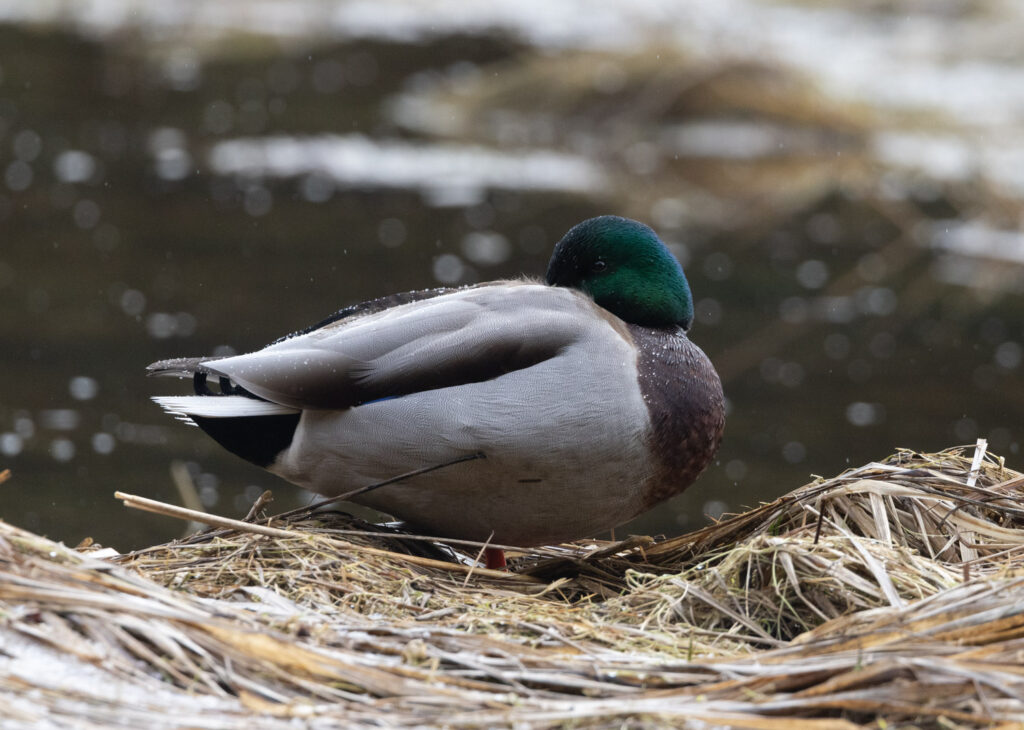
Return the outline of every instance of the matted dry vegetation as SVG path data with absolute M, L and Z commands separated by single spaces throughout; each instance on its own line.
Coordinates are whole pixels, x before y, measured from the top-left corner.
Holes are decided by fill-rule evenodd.
M 463 553 L 362 523 L 340 512 L 300 513 L 209 530 L 179 541 L 116 557 L 71 549 L 0 522 L 0 715 L 0 726 L 260 728 L 352 726 L 727 726 L 761 728 L 839 728 L 865 722 L 893 726 L 977 727 L 1024 721 L 1024 478 L 994 457 L 951 449 L 939 454 L 900 453 L 827 480 L 819 479 L 773 502 L 683 537 L 657 542 L 641 537 L 617 543 L 589 542 L 519 554 L 507 574 L 473 567 L 477 546 L 462 546 Z

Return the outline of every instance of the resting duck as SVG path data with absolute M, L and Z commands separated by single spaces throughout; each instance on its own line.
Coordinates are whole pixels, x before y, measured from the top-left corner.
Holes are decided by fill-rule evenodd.
M 361 494 L 353 500 L 404 520 L 410 528 L 435 536 L 523 546 L 559 543 L 608 530 L 682 491 L 701 473 L 718 449 L 725 421 L 721 383 L 709 359 L 686 335 L 693 318 L 692 296 L 681 266 L 649 226 L 624 218 L 604 215 L 575 225 L 556 245 L 543 283 L 529 279 L 496 281 L 459 288 L 407 292 L 351 306 L 317 324 L 252 353 L 220 358 L 178 358 L 149 365 L 150 374 L 192 376 L 196 395 L 154 398 L 167 411 L 200 427 L 226 449 L 287 480 L 321 495 L 334 496 L 412 471 L 479 453 L 483 458 L 465 460 Z M 488 565 L 504 565 L 500 550 L 488 551 Z M 220 380 L 217 393 L 206 384 L 210 375 Z

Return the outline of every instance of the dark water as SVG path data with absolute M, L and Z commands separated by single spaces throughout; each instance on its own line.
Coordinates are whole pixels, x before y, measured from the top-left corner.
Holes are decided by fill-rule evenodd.
M 126 510 L 111 497 L 116 489 L 179 503 L 170 464 L 184 460 L 207 508 L 237 517 L 263 488 L 273 488 L 281 510 L 298 503 L 298 490 L 224 453 L 204 436 L 165 417 L 148 397 L 188 388 L 144 378 L 144 365 L 162 357 L 251 350 L 351 303 L 395 291 L 543 272 L 552 245 L 570 225 L 594 214 L 619 213 L 651 221 L 682 259 L 698 304 L 693 336 L 722 372 L 730 407 L 725 442 L 716 462 L 691 490 L 622 531 L 679 533 L 713 514 L 774 498 L 810 479 L 885 456 L 901 445 L 929 451 L 983 437 L 1015 467 L 1023 431 L 1021 269 L 1012 256 L 968 255 L 956 247 L 988 206 L 1012 212 L 1017 205 L 956 184 L 890 174 L 876 186 L 862 120 L 781 114 L 746 88 L 786 97 L 786 85 L 763 89 L 773 70 L 728 66 L 702 86 L 672 81 L 691 77 L 694 69 L 660 70 L 660 78 L 611 66 L 585 94 L 569 94 L 570 64 L 553 63 L 531 77 L 532 50 L 521 40 L 489 33 L 411 41 L 353 40 L 305 47 L 250 40 L 229 52 L 155 60 L 146 38 L 130 33 L 95 41 L 52 29 L 0 26 L 0 465 L 14 474 L 0 489 L 0 518 L 73 544 L 87 535 L 123 550 L 180 535 L 183 524 Z M 677 144 L 680 125 L 705 120 L 727 131 L 739 120 L 756 130 L 786 124 L 814 146 L 751 161 Z M 446 132 L 401 122 L 394 99 L 466 74 L 507 82 L 505 87 L 464 99 L 470 124 Z M 279 171 L 305 158 L 290 174 L 259 174 L 218 142 L 304 140 L 331 134 L 323 148 L 264 154 L 281 156 Z M 512 127 L 490 111 L 511 109 Z

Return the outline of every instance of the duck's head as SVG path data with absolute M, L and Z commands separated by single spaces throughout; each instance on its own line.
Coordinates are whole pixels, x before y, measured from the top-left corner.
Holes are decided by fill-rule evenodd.
M 555 247 L 546 275 L 548 285 L 577 288 L 589 294 L 597 304 L 629 323 L 653 327 L 669 327 L 677 325 L 688 330 L 693 318 L 693 302 L 689 286 L 680 264 L 650 227 L 634 220 L 610 215 L 586 220 L 571 228 Z

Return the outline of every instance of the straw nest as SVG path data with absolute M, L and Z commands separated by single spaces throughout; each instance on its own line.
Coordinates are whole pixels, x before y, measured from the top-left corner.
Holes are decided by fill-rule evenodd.
M 0 727 L 192 727 L 483 726 L 839 728 L 856 725 L 972 727 L 1024 721 L 1024 477 L 983 452 L 955 449 L 932 455 L 907 452 L 805 485 L 778 500 L 685 536 L 660 542 L 640 537 L 616 543 L 589 542 L 520 553 L 507 573 L 474 567 L 478 546 L 443 547 L 328 511 L 224 523 L 186 539 L 124 555 L 70 548 L 0 522 L 0 715 Z

